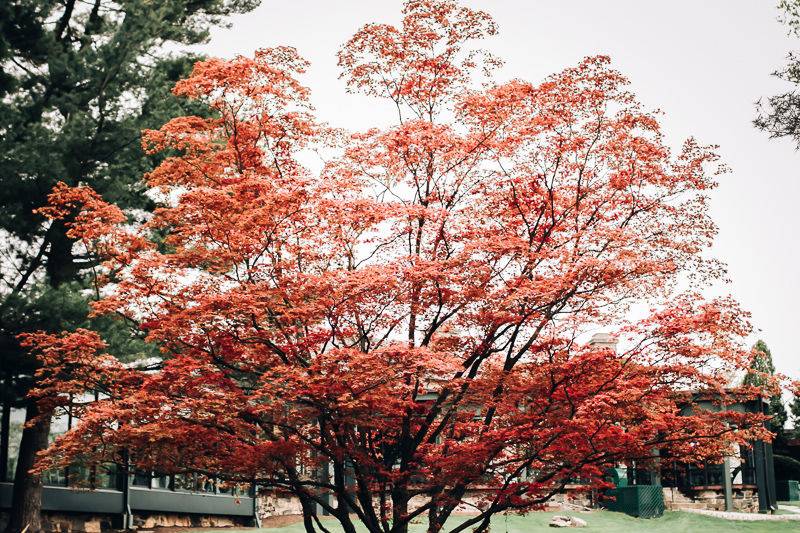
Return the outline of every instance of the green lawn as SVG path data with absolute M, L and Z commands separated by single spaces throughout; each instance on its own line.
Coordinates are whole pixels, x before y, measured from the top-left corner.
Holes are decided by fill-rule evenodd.
M 675 533 L 690 532 L 713 533 L 745 532 L 762 533 L 800 531 L 800 521 L 761 521 L 753 522 L 724 520 L 685 512 L 666 512 L 663 517 L 655 519 L 637 519 L 617 512 L 598 511 L 590 513 L 546 512 L 538 512 L 523 516 L 499 516 L 494 519 L 492 525 L 492 533 L 525 533 L 533 531 L 557 531 L 547 525 L 554 514 L 575 515 L 587 521 L 588 527 L 576 531 L 627 533 L 643 532 L 648 533 Z M 262 533 L 304 533 L 303 523 L 298 523 L 278 528 L 265 528 L 257 530 L 230 531 L 226 533 L 251 533 L 258 531 Z M 327 519 L 324 524 L 332 531 L 339 532 L 334 521 Z M 413 533 L 424 533 L 425 525 L 420 523 L 412 527 Z M 464 517 L 455 517 L 448 524 L 456 524 L 465 519 Z

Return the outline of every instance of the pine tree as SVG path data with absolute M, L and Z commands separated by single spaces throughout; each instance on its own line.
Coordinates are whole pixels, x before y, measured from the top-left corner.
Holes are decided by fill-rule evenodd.
M 2 369 L 3 423 L 6 427 L 11 407 L 26 407 L 28 420 L 36 413 L 35 406 L 25 400 L 35 368 L 34 360 L 18 345 L 17 334 L 35 329 L 57 330 L 81 325 L 99 327 L 112 342 L 132 343 L 119 329 L 88 321 L 86 299 L 91 293 L 91 268 L 96 265 L 76 248 L 63 223 L 49 223 L 33 212 L 46 203 L 46 196 L 57 181 L 88 184 L 133 213 L 151 208 L 139 180 L 156 162 L 141 151 L 140 130 L 159 125 L 174 116 L 204 112 L 202 107 L 189 105 L 170 94 L 175 81 L 186 75 L 197 58 L 185 53 L 164 54 L 170 46 L 194 44 L 207 40 L 211 26 L 223 23 L 228 15 L 250 11 L 259 0 L 177 0 L 158 2 L 143 0 L 13 0 L 0 3 L 0 246 L 3 255 L 0 277 L 0 362 Z M 26 473 L 39 450 L 47 444 L 47 421 L 24 430 L 14 480 L 13 506 L 8 531 L 40 531 L 41 480 Z M 135 341 L 118 353 L 126 357 L 135 357 L 143 347 Z M 0 461 L 0 478 L 10 478 L 5 451 Z
M 768 384 L 771 376 L 775 375 L 775 369 L 772 357 L 771 352 L 763 340 L 758 340 L 754 346 L 754 355 L 751 365 L 751 371 L 744 377 L 744 384 L 758 387 L 762 387 Z M 782 432 L 788 417 L 786 408 L 780 395 L 775 395 L 769 398 L 768 407 L 768 414 L 772 417 L 769 423 L 769 429 L 774 433 L 779 434 Z
M 791 412 L 793 425 L 794 426 L 793 433 L 794 438 L 800 439 L 800 396 L 795 396 L 789 407 Z
M 800 93 L 796 90 L 800 84 L 800 56 L 797 51 L 790 51 L 787 56 L 787 62 L 785 66 L 773 72 L 773 76 L 794 86 L 787 91 L 767 97 L 766 101 L 760 100 L 757 105 L 757 116 L 754 121 L 754 125 L 774 138 L 791 138 L 800 147 Z M 781 0 L 778 5 L 780 12 L 779 20 L 785 23 L 789 29 L 790 34 L 800 37 L 800 0 Z

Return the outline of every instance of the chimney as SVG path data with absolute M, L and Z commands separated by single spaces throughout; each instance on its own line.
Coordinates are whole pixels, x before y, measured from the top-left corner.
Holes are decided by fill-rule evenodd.
M 616 337 L 608 333 L 595 333 L 587 345 L 598 348 L 606 348 L 610 349 L 616 353 L 617 345 L 617 341 Z

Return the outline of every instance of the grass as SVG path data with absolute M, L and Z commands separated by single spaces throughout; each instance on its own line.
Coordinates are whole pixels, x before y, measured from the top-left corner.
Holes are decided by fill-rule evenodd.
M 587 521 L 588 527 L 576 530 L 582 532 L 667 533 L 690 532 L 713 533 L 727 533 L 742 532 L 765 533 L 798 531 L 800 523 L 787 521 L 732 521 L 678 511 L 667 511 L 662 518 L 650 519 L 637 519 L 617 512 L 598 511 L 587 513 L 555 512 L 537 512 L 522 516 L 498 516 L 492 522 L 492 533 L 525 533 L 533 531 L 556 531 L 548 526 L 550 519 L 556 514 L 577 516 Z M 301 521 L 287 526 L 257 530 L 229 531 L 225 533 L 252 533 L 256 531 L 263 533 L 305 533 Z M 341 531 L 333 520 L 327 519 L 324 523 L 328 529 L 336 533 Z M 412 525 L 411 532 L 416 533 L 425 533 L 425 524 L 421 523 Z M 453 526 L 466 519 L 465 517 L 455 517 L 446 525 Z

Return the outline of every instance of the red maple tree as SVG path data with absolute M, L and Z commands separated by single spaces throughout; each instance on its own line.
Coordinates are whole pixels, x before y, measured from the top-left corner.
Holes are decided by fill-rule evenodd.
M 479 512 L 452 529 L 483 531 L 495 513 L 539 507 L 574 478 L 599 487 L 605 468 L 630 460 L 651 461 L 656 450 L 683 461 L 719 458 L 733 444 L 766 437 L 759 417 L 724 409 L 680 412 L 700 390 L 730 404 L 729 378 L 749 364 L 747 317 L 731 299 L 703 300 L 700 289 L 723 275 L 722 266 L 704 256 L 716 231 L 705 204 L 720 167 L 713 150 L 689 139 L 676 154 L 666 146 L 655 115 L 643 109 L 605 57 L 591 57 L 537 85 L 522 81 L 492 82 L 491 71 L 499 62 L 470 44 L 497 32 L 491 17 L 448 0 L 407 0 L 401 27 L 367 24 L 342 47 L 338 58 L 349 90 L 375 96 L 397 109 L 397 124 L 352 135 L 315 122 L 307 89 L 296 80 L 306 65 L 292 48 L 262 49 L 252 58 L 202 60 L 174 92 L 206 103 L 216 112 L 212 118 L 182 117 L 144 134 L 144 146 L 167 157 L 145 180 L 160 195 L 161 206 L 147 222 L 137 225 L 86 187 L 56 187 L 47 215 L 68 219 L 72 236 L 105 261 L 97 272 L 99 298 L 93 312 L 115 314 L 162 349 L 158 372 L 122 365 L 104 351 L 103 341 L 92 331 L 26 337 L 44 363 L 36 393 L 50 410 L 70 406 L 81 422 L 52 446 L 40 466 L 129 461 L 136 468 L 164 473 L 196 472 L 288 491 L 300 498 L 307 530 L 326 529 L 315 517 L 319 508 L 335 516 L 348 533 L 360 522 L 371 532 L 406 532 L 411 520 L 426 517 L 430 533 L 438 531 L 471 490 L 484 487 L 486 496 Z M 613 326 L 620 349 L 586 343 L 589 334 Z M 324 167 L 315 172 L 302 162 L 311 148 L 326 155 Z M 78 402 L 85 390 L 101 392 L 100 401 Z

